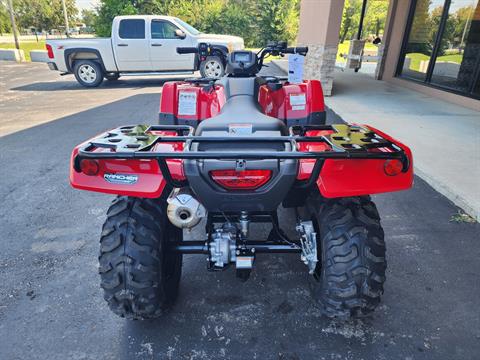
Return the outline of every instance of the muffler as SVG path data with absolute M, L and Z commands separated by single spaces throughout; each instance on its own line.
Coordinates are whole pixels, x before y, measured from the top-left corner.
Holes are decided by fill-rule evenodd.
M 202 204 L 192 195 L 188 188 L 175 188 L 171 193 L 167 200 L 168 205 L 167 210 L 167 215 L 171 223 L 177 227 L 182 228 L 191 228 L 197 225 L 202 218 L 206 216 L 206 210 Z

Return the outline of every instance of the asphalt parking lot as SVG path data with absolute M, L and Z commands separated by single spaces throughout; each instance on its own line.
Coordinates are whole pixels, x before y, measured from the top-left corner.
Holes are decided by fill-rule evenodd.
M 233 271 L 207 273 L 203 256 L 185 256 L 179 298 L 173 309 L 163 317 L 155 321 L 131 322 L 118 318 L 109 311 L 103 299 L 97 272 L 98 241 L 101 227 L 112 196 L 74 190 L 68 185 L 69 153 L 75 145 L 96 134 L 119 125 L 156 122 L 162 78 L 134 78 L 106 84 L 97 89 L 82 89 L 71 76 L 61 77 L 41 64 L 17 64 L 0 62 L 0 280 L 0 359 L 375 359 L 478 359 L 480 352 L 480 225 L 450 221 L 459 209 L 417 177 L 411 191 L 374 196 L 386 234 L 388 268 L 385 292 L 381 306 L 370 318 L 343 323 L 322 318 L 308 293 L 306 268 L 295 255 L 259 256 L 251 279 L 245 283 L 238 282 Z M 281 223 L 286 229 L 293 226 L 292 213 L 281 211 Z M 339 121 L 333 112 L 329 112 L 328 121 Z M 257 234 L 266 236 L 266 228 L 257 228 Z M 202 236 L 195 230 L 189 237 Z

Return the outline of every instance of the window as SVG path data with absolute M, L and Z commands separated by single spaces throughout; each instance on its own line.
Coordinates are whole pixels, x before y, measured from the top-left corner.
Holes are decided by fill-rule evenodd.
M 480 52 L 480 34 L 478 29 L 475 35 L 475 31 L 471 31 L 474 11 L 477 6 L 477 0 L 453 0 L 450 5 L 445 25 L 445 29 L 441 37 L 437 57 L 433 69 L 431 83 L 461 91 L 467 93 L 475 76 L 476 61 Z
M 142 19 L 125 19 L 120 21 L 119 32 L 119 37 L 123 39 L 145 39 L 145 21 Z
M 151 35 L 152 39 L 175 39 L 177 38 L 176 34 L 176 30 L 180 30 L 174 25 L 168 21 L 157 20 L 153 20 L 151 24 Z
M 443 11 L 443 6 L 444 0 L 433 0 L 435 1 L 417 0 L 412 24 L 405 51 L 405 57 L 401 75 L 419 80 L 425 80 L 428 66 L 431 57 L 441 18 Z
M 178 18 L 175 18 L 176 22 L 180 24 L 182 26 L 190 33 L 193 35 L 197 35 L 201 33 L 201 32 L 192 26 Z
M 408 21 L 408 26 L 397 71 L 397 76 L 419 81 L 432 86 L 444 88 L 458 93 L 473 97 L 480 98 L 479 88 L 480 74 L 480 0 L 412 0 L 411 8 Z

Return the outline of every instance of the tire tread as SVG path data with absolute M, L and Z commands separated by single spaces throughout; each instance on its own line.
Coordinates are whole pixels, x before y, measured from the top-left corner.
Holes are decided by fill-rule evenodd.
M 173 284 L 166 285 L 164 275 L 162 271 L 163 258 L 160 254 L 165 251 L 164 247 L 167 236 L 167 228 L 170 224 L 166 222 L 165 209 L 161 199 L 144 199 L 119 196 L 112 203 L 107 213 L 107 218 L 103 226 L 100 242 L 99 271 L 101 278 L 101 286 L 104 291 L 104 297 L 112 311 L 118 315 L 130 319 L 145 319 L 157 317 L 173 302 L 177 294 L 179 275 L 175 277 Z M 175 263 L 175 271 L 181 271 L 181 254 L 172 256 L 180 256 L 180 260 Z
M 382 294 L 386 267 L 384 235 L 380 222 L 380 217 L 375 205 L 368 196 L 362 197 L 333 199 L 325 200 L 318 195 L 308 201 L 308 208 L 319 229 L 319 254 L 322 254 L 322 263 L 317 269 L 316 280 L 312 277 L 310 283 L 313 296 L 326 316 L 345 319 L 365 315 L 373 311 L 379 303 Z

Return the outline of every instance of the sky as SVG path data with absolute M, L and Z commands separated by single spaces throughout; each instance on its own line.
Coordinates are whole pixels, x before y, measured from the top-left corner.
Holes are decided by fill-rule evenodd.
M 92 9 L 96 6 L 98 5 L 98 0 L 76 0 L 76 3 L 77 7 L 80 11 L 83 9 Z

